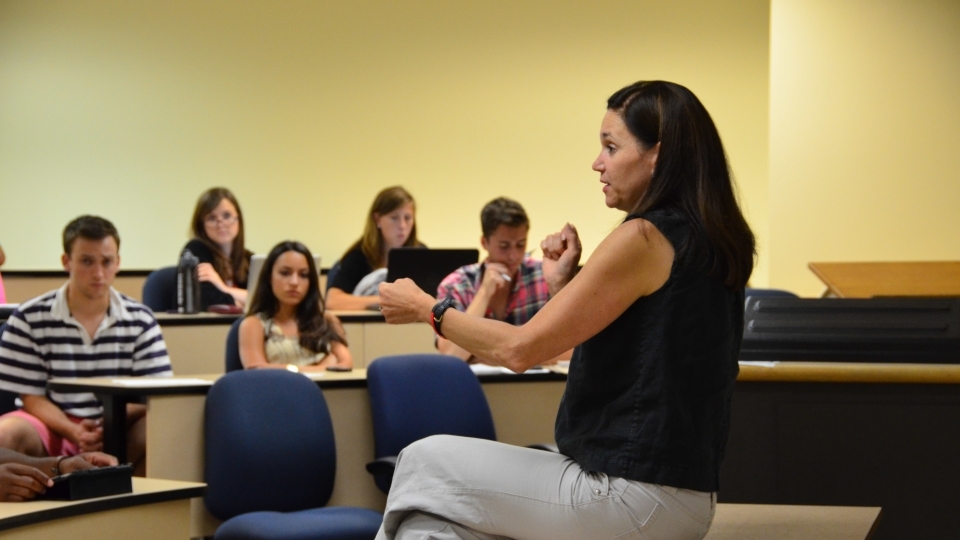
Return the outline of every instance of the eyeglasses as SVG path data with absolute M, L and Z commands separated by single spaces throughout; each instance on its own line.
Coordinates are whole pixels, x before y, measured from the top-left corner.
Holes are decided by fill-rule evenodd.
M 221 223 L 228 225 L 232 225 L 238 221 L 238 216 L 228 213 L 224 213 L 223 215 L 217 216 L 213 214 L 209 215 L 204 219 L 204 223 L 208 225 L 215 226 Z

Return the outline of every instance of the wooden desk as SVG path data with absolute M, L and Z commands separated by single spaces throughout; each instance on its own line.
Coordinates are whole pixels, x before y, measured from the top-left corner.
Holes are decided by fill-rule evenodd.
M 720 501 L 731 503 L 882 507 L 884 516 L 876 531 L 875 540 L 914 538 L 952 540 L 960 537 L 960 495 L 955 488 L 960 484 L 960 404 L 960 365 L 943 365 L 782 362 L 768 366 L 743 365 L 733 395 L 730 432 L 721 473 Z
M 133 478 L 134 493 L 79 501 L 35 501 L 20 503 L 0 503 L 0 528 L 4 539 L 19 540 L 46 540 L 58 538 L 76 540 L 94 540 L 103 538 L 141 540 L 180 538 L 185 540 L 190 537 L 190 500 L 203 494 L 206 485 L 200 483 L 141 478 Z
M 734 392 L 730 435 L 721 474 L 721 503 L 884 507 L 884 517 L 874 540 L 902 538 L 955 539 L 960 537 L 960 494 L 955 487 L 960 484 L 960 396 L 960 366 L 901 364 L 862 364 L 781 362 L 764 365 L 743 364 Z M 331 504 L 347 504 L 382 510 L 385 500 L 363 467 L 373 456 L 372 423 L 363 370 L 345 374 L 327 374 L 328 379 L 320 382 L 329 406 L 337 439 L 337 479 Z M 198 388 L 148 392 L 147 474 L 151 476 L 197 481 L 203 480 L 203 407 L 207 385 Z M 516 377 L 480 378 L 492 410 L 498 437 L 503 442 L 520 445 L 552 440 L 555 415 L 565 385 L 562 376 L 528 378 Z M 194 507 L 193 535 L 212 534 L 218 524 L 197 500 Z M 86 388 L 102 395 L 113 391 L 107 381 L 102 388 Z M 57 388 L 79 390 L 71 384 L 89 384 L 84 380 Z
M 901 262 L 809 263 L 808 267 L 827 287 L 824 296 L 833 296 L 841 298 L 867 298 L 877 296 L 960 296 L 960 261 L 939 261 L 935 262 Z
M 189 315 L 159 313 L 155 315 L 161 329 L 174 373 L 178 375 L 189 375 L 207 373 L 222 373 L 225 369 L 225 343 L 230 327 L 238 317 L 237 315 L 223 315 L 204 313 Z
M 188 375 L 223 373 L 226 337 L 230 327 L 238 316 L 203 313 L 195 315 L 157 314 L 156 318 L 161 326 L 175 375 Z M 376 358 L 388 355 L 418 353 L 436 353 L 433 329 L 427 324 L 387 325 L 381 313 L 372 311 L 339 311 L 334 313 L 342 320 L 355 368 L 364 368 Z
M 126 400 L 144 398 L 148 408 L 146 465 L 148 476 L 193 481 L 203 481 L 203 413 L 205 396 L 211 384 L 221 375 L 190 376 L 207 382 L 179 387 L 129 388 L 116 383 L 111 379 L 53 380 L 49 386 L 59 391 L 94 392 L 104 400 L 105 408 L 119 409 Z M 372 477 L 365 471 L 365 464 L 374 458 L 373 428 L 366 383 L 366 370 L 359 369 L 349 373 L 325 373 L 316 380 L 322 389 L 330 411 L 336 439 L 337 463 L 336 480 L 329 505 L 349 505 L 383 511 L 386 498 L 375 486 Z M 566 378 L 556 373 L 530 375 L 482 375 L 480 379 L 492 413 L 498 441 L 521 446 L 553 441 L 553 426 Z M 201 499 L 194 499 L 192 507 L 191 537 L 212 535 L 220 522 L 205 510 Z M 105 428 L 105 443 L 122 446 L 122 439 L 108 437 L 107 433 L 120 431 L 108 424 Z
M 871 538 L 880 518 L 881 509 L 876 507 L 845 507 L 733 504 L 718 504 L 713 522 L 704 540 L 863 540 Z
M 60 270 L 26 271 L 22 270 L 3 270 L 2 274 L 8 303 L 21 303 L 62 286 L 68 279 L 67 272 Z M 121 270 L 115 278 L 113 285 L 117 290 L 138 301 L 142 299 L 142 287 L 150 270 Z

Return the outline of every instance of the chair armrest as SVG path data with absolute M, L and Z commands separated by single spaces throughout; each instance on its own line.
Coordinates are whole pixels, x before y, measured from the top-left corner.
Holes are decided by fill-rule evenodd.
M 559 453 L 559 449 L 558 449 L 557 445 L 552 444 L 540 443 L 535 444 L 527 445 L 527 448 L 535 449 L 540 450 L 547 451 L 555 453 Z
M 392 476 L 396 468 L 397 460 L 397 456 L 384 456 L 377 459 L 366 464 L 366 470 L 370 473 L 376 476 L 379 475 L 388 475 Z

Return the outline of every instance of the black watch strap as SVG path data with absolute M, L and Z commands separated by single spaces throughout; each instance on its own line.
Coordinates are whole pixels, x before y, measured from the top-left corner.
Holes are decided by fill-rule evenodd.
M 441 325 L 445 311 L 453 306 L 454 301 L 452 297 L 448 297 L 434 305 L 432 310 L 433 324 L 434 329 L 437 335 L 444 337 L 441 330 Z

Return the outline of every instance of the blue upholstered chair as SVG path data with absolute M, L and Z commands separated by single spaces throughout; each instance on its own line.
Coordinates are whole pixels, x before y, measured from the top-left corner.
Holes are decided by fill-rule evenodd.
M 326 284 L 325 291 L 329 291 L 331 285 L 334 279 L 339 272 L 341 267 L 341 261 L 337 260 L 333 265 L 328 271 L 326 277 Z M 345 291 L 349 293 L 353 291 Z
M 177 308 L 176 290 L 177 282 L 177 266 L 169 266 L 152 271 L 147 277 L 142 288 L 142 302 L 156 313 L 162 313 Z
M 797 298 L 797 295 L 789 291 L 777 289 L 761 288 L 745 288 L 745 297 L 788 297 Z
M 205 481 L 208 485 L 204 503 L 213 515 L 225 521 L 216 531 L 215 539 L 342 539 L 357 540 L 374 538 L 382 520 L 382 514 L 369 509 L 325 506 L 333 491 L 336 457 L 332 424 L 324 397 L 316 383 L 299 374 L 283 370 L 251 370 L 227 373 L 214 384 L 207 395 L 205 411 Z
M 492 440 L 496 439 L 492 414 L 478 379 L 466 363 L 456 357 L 434 354 L 419 354 L 382 357 L 368 365 L 367 378 L 373 423 L 376 460 L 367 465 L 368 471 L 374 474 L 376 484 L 385 493 L 389 491 L 397 455 L 409 444 L 426 437 L 438 434 L 458 435 Z
M 0 390 L 0 415 L 13 411 L 17 409 L 15 401 L 19 396 L 17 393 L 4 390 Z M 0 323 L 0 338 L 2 338 L 3 333 L 6 328 L 6 323 Z
M 244 318 L 242 315 L 232 324 L 226 338 L 225 351 L 225 372 L 227 373 L 244 369 L 241 360 L 239 350 L 239 327 Z

